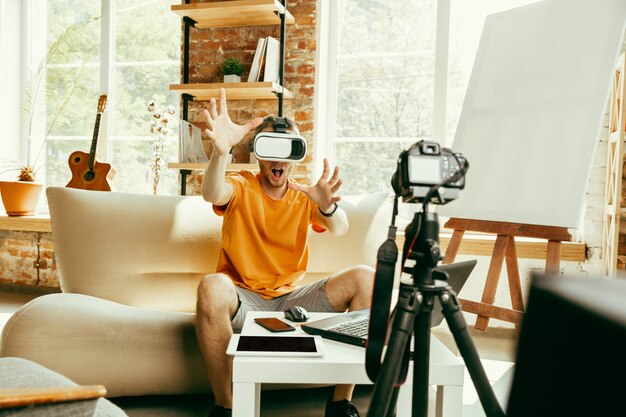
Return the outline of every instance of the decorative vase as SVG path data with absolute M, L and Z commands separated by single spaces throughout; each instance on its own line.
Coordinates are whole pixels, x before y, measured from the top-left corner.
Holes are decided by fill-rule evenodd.
M 41 192 L 43 188 L 43 184 L 38 182 L 18 181 L 0 181 L 0 193 L 7 215 L 12 216 L 24 216 L 35 215 L 38 204 L 41 196 Z
M 164 191 L 163 182 L 161 177 L 162 173 L 161 167 L 159 165 L 155 170 L 155 165 L 146 167 L 146 193 L 149 194 L 158 195 L 165 194 Z
M 241 77 L 237 75 L 234 74 L 224 75 L 224 83 L 237 83 L 241 82 Z

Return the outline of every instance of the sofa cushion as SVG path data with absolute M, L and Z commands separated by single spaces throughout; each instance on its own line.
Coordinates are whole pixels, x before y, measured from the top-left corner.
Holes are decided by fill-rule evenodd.
M 220 248 L 222 219 L 213 212 L 211 205 L 198 196 L 162 196 L 81 190 L 69 188 L 51 187 L 47 191 L 55 253 L 62 291 L 89 295 L 133 306 L 165 310 L 189 312 L 195 311 L 197 284 L 205 274 L 214 272 Z M 378 247 L 384 242 L 391 219 L 391 198 L 386 192 L 362 195 L 344 196 L 339 203 L 348 216 L 349 230 L 345 235 L 336 237 L 328 233 L 310 233 L 308 272 L 306 278 L 308 282 L 353 265 L 375 265 Z
M 52 187 L 47 189 L 55 254 L 62 291 L 85 294 L 135 306 L 178 311 L 195 311 L 197 285 L 202 276 L 215 270 L 220 245 L 222 220 L 213 211 L 211 205 L 200 197 L 162 196 L 80 190 L 68 188 Z

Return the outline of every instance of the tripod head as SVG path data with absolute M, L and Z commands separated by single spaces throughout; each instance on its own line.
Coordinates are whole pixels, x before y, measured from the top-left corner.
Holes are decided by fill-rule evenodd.
M 402 262 L 403 272 L 408 273 L 412 275 L 414 284 L 433 284 L 432 270 L 438 263 L 441 258 L 441 253 L 439 245 L 439 223 L 437 213 L 422 211 L 415 214 L 413 221 L 409 224 L 405 230 L 405 240 L 403 250 L 404 257 Z M 412 267 L 405 266 L 408 260 L 416 261 Z

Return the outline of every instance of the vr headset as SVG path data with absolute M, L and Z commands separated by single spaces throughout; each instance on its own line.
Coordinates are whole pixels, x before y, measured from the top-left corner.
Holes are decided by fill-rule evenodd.
M 295 133 L 287 133 L 288 125 L 284 117 L 275 117 L 274 132 L 260 132 L 254 137 L 253 148 L 255 157 L 259 160 L 273 161 L 294 162 L 301 161 L 306 155 L 307 146 L 303 137 Z

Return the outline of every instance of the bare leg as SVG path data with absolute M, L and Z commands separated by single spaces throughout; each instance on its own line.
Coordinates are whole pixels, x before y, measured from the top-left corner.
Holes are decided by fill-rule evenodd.
M 204 277 L 198 288 L 196 328 L 197 337 L 200 349 L 208 374 L 208 379 L 215 397 L 215 404 L 227 408 L 232 408 L 232 359 L 225 353 L 232 334 L 231 319 L 237 311 L 238 299 L 234 285 L 228 276 L 221 274 L 213 274 Z
M 351 311 L 364 309 L 370 307 L 375 270 L 368 266 L 356 266 L 339 272 L 333 275 L 328 281 L 326 285 L 326 292 L 331 305 L 339 311 L 343 311 L 347 310 Z M 336 386 L 333 396 L 333 401 L 350 400 L 355 386 L 352 384 L 341 384 Z

